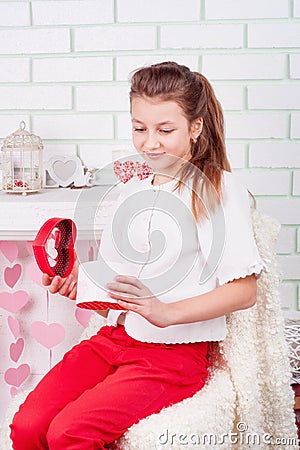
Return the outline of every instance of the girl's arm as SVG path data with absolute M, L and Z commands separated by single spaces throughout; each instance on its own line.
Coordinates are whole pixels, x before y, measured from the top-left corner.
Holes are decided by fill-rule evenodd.
M 225 284 L 207 293 L 169 304 L 169 309 L 173 324 L 180 324 L 199 321 L 212 319 L 229 313 L 235 311 L 248 308 L 254 305 L 256 301 L 256 280 L 255 275 L 244 277 Z
M 256 276 L 252 275 L 229 282 L 204 294 L 167 304 L 162 302 L 156 297 L 151 292 L 147 287 L 136 278 L 123 276 L 119 275 L 116 279 L 117 282 L 108 284 L 107 287 L 111 290 L 110 297 L 117 299 L 122 308 L 133 311 L 141 315 L 151 323 L 159 327 L 164 327 L 172 325 L 196 322 L 216 318 L 237 310 L 245 309 L 254 305 L 256 300 Z

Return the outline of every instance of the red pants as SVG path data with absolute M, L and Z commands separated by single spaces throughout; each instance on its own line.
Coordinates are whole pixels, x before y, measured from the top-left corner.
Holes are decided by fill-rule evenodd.
M 17 412 L 11 426 L 11 436 L 14 450 L 36 450 L 40 449 L 61 450 L 99 450 L 123 435 L 130 426 L 149 415 L 158 412 L 163 408 L 191 396 L 203 386 L 207 377 L 207 356 L 209 343 L 203 342 L 188 344 L 159 344 L 145 343 L 135 340 L 127 335 L 122 325 L 115 327 L 104 327 L 94 336 L 71 349 L 57 365 L 44 377 Z

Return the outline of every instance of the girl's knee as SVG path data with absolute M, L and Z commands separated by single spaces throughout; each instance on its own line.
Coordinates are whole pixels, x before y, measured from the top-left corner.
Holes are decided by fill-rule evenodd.
M 54 418 L 49 427 L 46 438 L 49 450 L 65 450 L 69 448 L 81 450 L 94 448 L 99 450 L 104 449 L 104 443 L 100 436 L 100 432 L 95 431 L 91 432 L 90 427 L 83 424 L 80 420 L 74 421 L 68 421 L 63 411 Z
M 45 440 L 44 425 L 41 419 L 41 417 L 21 407 L 21 409 L 16 413 L 10 426 L 11 430 L 10 437 L 13 443 L 13 449 L 18 450 L 32 450 L 33 448 L 40 449 L 45 448 Z

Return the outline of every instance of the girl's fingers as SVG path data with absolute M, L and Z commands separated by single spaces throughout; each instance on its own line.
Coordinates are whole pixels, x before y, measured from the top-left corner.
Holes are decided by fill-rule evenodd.
M 122 300 L 118 300 L 118 304 L 123 308 L 127 310 L 130 310 L 137 313 L 141 312 L 142 306 L 134 303 L 130 303 Z
M 130 285 L 134 286 L 139 289 L 140 289 L 144 286 L 137 277 L 123 275 L 119 275 L 115 278 L 117 282 L 119 282 Z
M 74 280 L 72 276 L 71 275 L 66 278 L 67 279 L 62 279 L 63 282 L 59 290 L 60 295 L 66 296 L 72 289 L 74 286 Z
M 57 276 L 55 276 L 52 280 L 52 281 L 49 287 L 49 292 L 53 294 L 57 293 L 59 290 L 62 284 L 62 280 L 61 277 Z
M 53 277 L 50 277 L 47 273 L 43 273 L 42 278 L 42 284 L 45 286 L 49 286 L 51 284 Z
M 118 282 L 119 283 L 114 282 L 116 283 L 108 283 L 106 286 L 108 289 L 116 292 L 125 293 L 131 295 L 138 296 L 140 293 L 139 289 L 135 286 L 131 284 L 122 283 Z
M 76 299 L 77 291 L 77 284 L 75 281 L 75 284 L 73 288 L 68 296 L 69 299 L 74 300 Z
M 112 298 L 113 298 L 118 301 L 123 301 L 129 304 L 143 305 L 144 303 L 144 299 L 141 299 L 143 298 L 137 296 L 133 296 L 129 294 L 124 294 L 124 292 L 120 293 L 111 291 L 107 294 Z

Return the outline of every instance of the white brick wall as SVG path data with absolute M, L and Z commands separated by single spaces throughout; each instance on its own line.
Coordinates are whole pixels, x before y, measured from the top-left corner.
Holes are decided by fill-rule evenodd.
M 26 27 L 23 29 L 6 29 L 0 30 L 0 54 L 24 54 L 47 53 L 61 53 L 70 51 L 70 33 L 68 29 L 59 28 L 53 29 L 31 29 Z
M 5 109 L 4 110 L 12 108 L 16 110 L 31 109 L 33 110 L 38 109 L 72 109 L 72 88 L 65 86 L 8 86 L 5 87 L 0 87 L 0 110 Z
M 9 81 L 12 82 L 30 82 L 30 62 L 29 58 L 0 58 L 0 83 Z
M 283 113 L 272 112 L 268 114 L 262 112 L 256 113 L 245 112 L 241 113 L 228 113 L 226 116 L 226 133 L 229 139 L 235 138 L 241 139 L 246 138 L 250 139 L 261 138 L 285 138 L 287 134 L 287 116 Z
M 253 0 L 250 2 L 247 0 L 239 0 L 238 2 L 219 0 L 206 0 L 205 16 L 207 20 L 213 20 L 252 19 L 283 18 L 287 18 L 289 14 L 289 4 L 288 0 L 281 0 L 277 2 L 273 0 Z
M 291 78 L 300 78 L 300 54 L 291 54 L 290 57 L 290 74 Z
M 178 22 L 179 17 L 181 21 L 194 21 L 200 19 L 200 2 L 197 0 L 185 0 L 184 2 L 181 0 L 154 0 L 147 2 L 143 2 L 142 5 L 140 0 L 118 0 L 117 4 L 118 20 L 120 22 Z
M 155 49 L 157 38 L 155 26 L 122 26 L 106 26 L 94 28 L 79 28 L 75 30 L 75 51 L 87 51 L 132 50 L 133 48 L 136 50 L 148 50 Z
M 291 173 L 287 170 L 279 170 L 270 172 L 263 170 L 258 173 L 254 170 L 244 170 L 237 173 L 244 185 L 250 190 L 252 194 L 257 195 L 289 195 L 291 188 Z
M 4 1 L 0 3 L 0 26 L 9 26 L 13 27 L 18 26 L 30 26 L 30 4 L 27 2 L 14 2 Z
M 243 26 L 239 24 L 229 24 L 222 25 L 218 24 L 204 25 L 202 24 L 196 25 L 190 24 L 192 25 L 165 25 L 161 27 L 161 47 L 165 49 L 166 48 L 182 49 L 183 48 L 241 48 L 243 45 Z
M 208 54 L 203 56 L 202 61 L 202 71 L 209 79 L 218 80 L 242 80 L 281 79 L 285 77 L 285 67 L 286 55 L 282 54 L 267 54 L 269 53 L 257 54 L 250 53 L 242 54 L 231 54 L 229 51 L 228 54 Z
M 300 170 L 296 171 L 294 171 L 293 184 L 293 195 L 299 195 L 300 197 Z
M 290 309 L 294 309 L 295 305 L 295 304 L 294 300 L 296 296 L 296 286 L 290 283 L 282 283 L 280 287 L 280 293 L 281 303 L 284 308 Z
M 60 25 L 95 24 L 112 23 L 114 20 L 114 9 L 113 0 L 103 0 L 99 1 L 95 0 L 87 0 L 67 1 L 62 0 L 58 1 L 32 1 L 32 7 L 33 25 Z
M 289 254 L 294 252 L 295 250 L 295 231 L 296 231 L 294 227 L 285 227 L 283 226 L 280 231 L 276 245 L 276 249 L 277 253 L 282 254 Z
M 300 137 L 300 113 L 292 113 L 291 118 L 291 138 L 295 139 L 299 139 Z
M 273 85 L 248 86 L 248 105 L 249 109 L 272 109 L 270 110 L 279 109 L 299 109 L 300 89 L 300 85 L 284 85 L 279 84 Z
M 108 86 L 81 86 L 76 88 L 77 108 L 81 111 L 128 111 L 130 107 L 129 98 L 129 86 L 117 85 L 113 84 Z
M 33 65 L 33 82 L 74 82 L 109 81 L 113 79 L 113 58 L 109 57 L 99 57 L 85 57 L 51 58 L 35 59 L 32 61 Z
M 295 142 L 283 141 L 281 142 L 264 142 L 262 143 L 258 142 L 256 143 L 254 142 L 250 144 L 249 156 L 249 167 L 267 167 L 271 168 L 282 167 L 300 167 L 300 157 L 299 144 Z
M 62 115 L 57 114 L 53 115 L 35 115 L 33 122 L 33 131 L 46 139 L 113 139 L 113 117 L 110 115 L 102 114 L 84 115 L 80 114 L 72 115 Z
M 259 48 L 261 47 L 265 48 L 292 47 L 298 47 L 298 38 L 300 34 L 300 23 L 281 23 L 276 22 L 272 23 L 250 23 L 248 26 L 248 43 L 249 47 Z
M 165 60 L 175 60 L 203 73 L 211 80 L 225 113 L 228 154 L 232 167 L 255 194 L 259 208 L 278 218 L 284 226 L 277 244 L 277 252 L 292 263 L 285 264 L 285 306 L 295 310 L 299 277 L 292 265 L 297 263 L 300 252 L 300 105 L 300 21 L 300 0 L 241 0 L 237 2 L 220 0 L 153 0 L 147 3 L 136 0 L 33 0 L 29 1 L 0 1 L 0 138 L 4 137 L 18 128 L 20 121 L 25 120 L 28 127 L 44 139 L 46 159 L 52 154 L 79 154 L 87 166 L 105 165 L 113 158 L 124 156 L 132 152 L 130 118 L 128 111 L 128 81 L 130 72 L 141 66 Z

